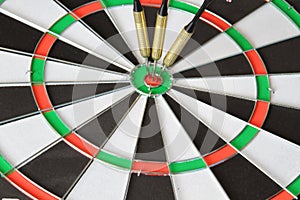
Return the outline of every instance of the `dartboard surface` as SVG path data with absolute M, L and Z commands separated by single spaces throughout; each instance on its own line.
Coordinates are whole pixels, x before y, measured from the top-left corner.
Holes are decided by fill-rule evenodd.
M 300 27 L 300 0 L 234 0 L 230 3 L 222 0 L 214 0 L 202 14 L 191 37 L 172 66 L 165 68 L 163 59 L 183 28 L 194 16 L 204 0 L 169 0 L 167 21 L 161 59 L 155 64 L 151 58 L 148 65 L 141 54 L 133 11 L 133 0 L 0 0 L 0 186 L 0 198 L 27 199 L 107 199 L 111 200 L 132 199 L 167 200 L 218 199 L 281 200 L 296 199 L 300 197 Z M 163 0 L 141 0 L 147 23 L 150 45 L 154 39 L 156 17 Z M 151 75 L 151 70 L 158 75 Z

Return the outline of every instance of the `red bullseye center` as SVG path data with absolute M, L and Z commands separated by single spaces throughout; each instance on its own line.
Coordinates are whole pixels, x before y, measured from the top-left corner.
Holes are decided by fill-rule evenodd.
M 145 76 L 144 80 L 145 84 L 149 87 L 157 87 L 161 85 L 162 83 L 162 78 L 160 76 L 156 75 L 154 77 L 150 74 L 149 74 Z

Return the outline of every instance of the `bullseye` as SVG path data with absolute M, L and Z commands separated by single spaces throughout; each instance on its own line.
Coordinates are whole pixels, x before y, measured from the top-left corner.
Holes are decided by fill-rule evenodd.
M 168 70 L 164 69 L 162 66 L 158 65 L 155 69 L 155 73 L 152 73 L 154 69 L 153 64 L 149 64 L 149 69 L 146 68 L 148 67 L 144 64 L 136 66 L 132 71 L 131 74 L 131 83 L 138 93 L 152 97 L 155 97 L 161 95 L 165 93 L 172 87 L 172 83 L 173 79 L 171 74 L 170 74 Z
M 147 86 L 151 88 L 157 87 L 161 85 L 163 81 L 161 77 L 157 75 L 154 76 L 154 78 L 151 74 L 147 74 L 149 75 L 145 76 L 144 81 Z

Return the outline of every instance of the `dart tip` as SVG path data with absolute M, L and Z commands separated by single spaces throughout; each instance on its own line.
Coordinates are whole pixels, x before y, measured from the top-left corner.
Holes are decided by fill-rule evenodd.
M 150 74 L 149 59 L 148 58 L 145 58 L 145 62 L 147 73 L 148 74 Z
M 152 79 L 154 80 L 156 74 L 157 60 L 155 60 L 153 65 L 152 74 Z

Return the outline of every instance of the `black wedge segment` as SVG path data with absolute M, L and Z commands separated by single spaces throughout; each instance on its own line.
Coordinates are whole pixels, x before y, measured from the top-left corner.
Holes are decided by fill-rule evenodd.
M 115 27 L 115 26 L 105 11 L 100 11 L 87 16 L 82 19 L 82 20 L 108 43 L 109 44 L 122 54 L 130 61 L 135 65 L 139 64 L 138 63 L 137 59 L 136 59 L 118 31 Z
M 60 197 L 64 195 L 88 163 L 89 159 L 77 151 L 73 149 L 63 142 L 60 142 L 37 157 L 19 169 L 24 175 L 30 177 L 31 180 L 47 190 L 55 194 Z
M 178 104 L 177 102 L 167 95 L 164 95 L 164 97 L 167 102 L 182 125 L 187 133 L 190 137 L 196 147 L 200 151 L 201 155 L 204 155 L 213 151 L 226 144 L 225 142 L 206 126 L 197 119 L 190 113 Z
M 267 2 L 264 0 L 252 0 L 248 1 L 244 0 L 242 1 L 238 1 L 232 0 L 232 2 L 228 3 L 224 0 L 215 0 L 207 9 L 213 12 L 227 20 L 229 23 L 233 24 L 240 20 L 244 17 L 251 13 L 261 6 Z
M 161 133 L 160 128 L 161 130 L 160 125 L 158 119 L 156 107 L 154 101 L 154 99 L 150 98 L 148 98 L 148 99 L 143 120 L 139 138 L 137 145 L 137 147 L 135 159 L 142 160 L 156 161 L 160 161 L 165 162 L 166 160 L 165 151 Z
M 59 40 L 56 40 L 51 49 L 49 53 L 49 57 L 51 57 L 65 61 L 81 64 L 90 66 L 103 69 L 110 70 L 123 73 L 127 72 L 123 69 L 119 67 L 113 65 L 103 60 L 77 48 L 71 45 L 66 43 Z
M 0 87 L 0 97 L 1 101 L 0 106 L 1 113 L 0 118 L 0 122 L 11 118 L 18 117 L 37 111 L 38 111 L 38 109 L 35 103 L 30 87 L 24 87 Z
M 267 199 L 281 190 L 281 187 L 274 182 L 262 172 L 239 154 L 234 157 L 230 159 L 219 165 L 210 168 L 228 195 L 230 199 L 235 200 L 243 199 L 247 200 L 262 199 Z
M 251 66 L 243 54 L 239 54 L 239 55 L 234 56 L 217 61 L 200 66 L 196 66 L 193 68 L 174 74 L 175 79 L 176 78 L 181 78 L 186 77 L 184 78 L 200 77 L 219 76 L 240 75 L 246 75 L 253 74 L 253 72 Z
M 102 113 L 98 113 L 100 114 L 98 117 L 86 124 L 82 127 L 76 131 L 79 135 L 91 142 L 95 145 L 99 147 L 103 145 L 103 144 L 109 136 L 113 133 L 114 129 L 116 129 L 118 124 L 120 123 L 122 119 L 129 110 L 133 103 L 139 95 L 136 93 L 132 93 L 134 94 L 130 95 L 126 98 L 112 106 Z
M 271 104 L 269 108 L 269 111 L 264 124 L 262 128 L 278 136 L 294 143 L 300 145 L 300 139 L 298 130 L 300 129 L 300 125 L 299 121 L 300 117 L 300 110 L 296 109 L 283 107 Z
M 147 200 L 171 200 L 175 199 L 172 186 L 171 181 L 169 176 L 150 176 L 142 175 L 132 174 L 130 179 L 129 186 L 126 199 L 129 200 L 142 200 L 140 199 Z
M 71 103 L 78 100 L 86 98 L 90 98 L 96 95 L 96 96 L 101 94 L 103 93 L 107 93 L 113 90 L 116 90 L 129 85 L 129 83 L 117 83 L 119 84 L 111 83 L 103 83 L 99 84 L 86 84 L 80 85 L 82 84 L 74 85 L 49 85 L 45 86 L 47 87 L 48 94 L 53 106 L 56 106 L 67 103 Z
M 296 37 L 296 38 L 291 39 L 274 44 L 258 49 L 258 52 L 262 58 L 266 66 L 268 73 L 285 73 L 300 72 L 300 62 L 299 55 L 300 37 Z
M 7 16 L 1 13 L 0 14 L 0 47 L 3 47 L 15 50 L 22 51 L 29 53 L 33 53 L 37 44 L 42 36 L 44 34 L 43 33 L 25 24 Z
M 213 107 L 223 111 L 234 116 L 247 122 L 250 118 L 254 108 L 255 102 L 250 100 L 228 96 L 217 94 L 189 89 L 188 89 L 175 86 L 172 88 L 174 89 L 185 94 L 193 97 L 199 100 L 200 101 L 212 106 Z
M 156 21 L 156 17 L 158 10 L 157 8 L 149 7 L 144 7 L 144 10 L 147 22 L 148 30 L 148 32 L 150 44 L 152 44 L 153 39 L 154 35 L 154 29 Z

